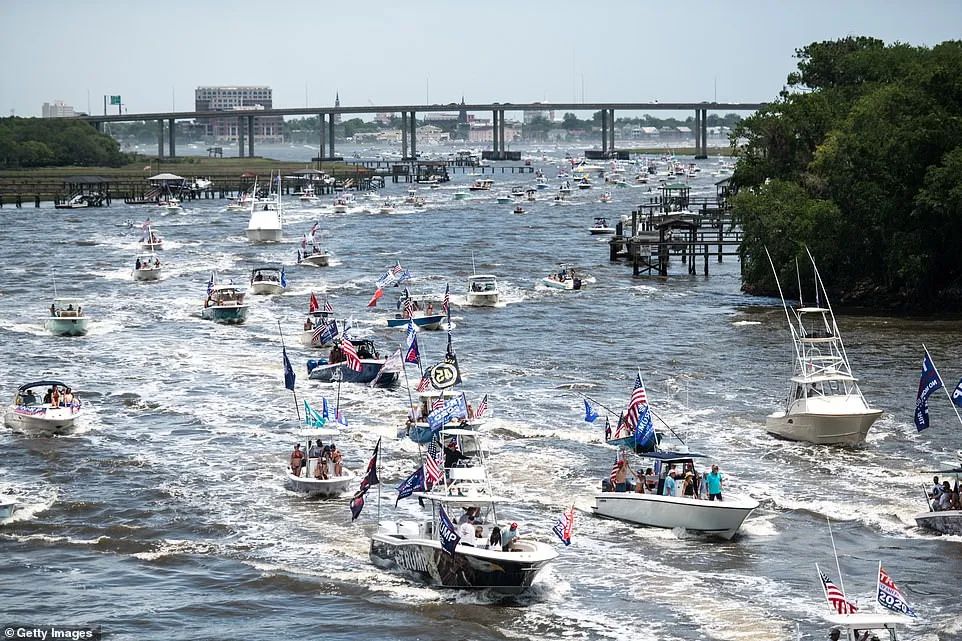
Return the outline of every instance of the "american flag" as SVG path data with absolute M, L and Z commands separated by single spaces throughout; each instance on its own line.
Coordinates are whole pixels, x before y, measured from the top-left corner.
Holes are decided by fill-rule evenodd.
M 360 372 L 363 368 L 360 358 L 359 358 L 355 347 L 350 340 L 342 337 L 340 344 L 341 350 L 345 357 L 345 362 L 350 369 Z
M 614 486 L 616 482 L 616 478 L 621 465 L 621 460 L 616 454 L 616 458 L 610 473 L 609 480 L 612 486 Z
M 427 373 L 422 375 L 421 379 L 416 387 L 416 391 L 421 392 L 426 391 L 430 386 L 430 379 Z
M 855 604 L 847 600 L 842 590 L 833 583 L 827 575 L 819 569 L 816 564 L 822 582 L 824 591 L 829 605 L 839 614 L 851 614 L 856 613 L 858 609 Z
M 426 485 L 432 486 L 443 479 L 443 451 L 440 447 L 437 439 L 433 439 L 427 448 L 427 453 L 424 461 L 425 479 Z
M 442 303 L 442 309 L 444 313 L 448 318 L 449 323 L 450 321 L 450 297 L 449 284 L 446 284 L 446 287 Z
M 319 306 L 318 301 L 314 292 L 312 291 L 310 296 L 309 303 L 309 313 L 313 313 L 317 310 Z
M 623 431 L 630 435 L 638 421 L 642 406 L 646 406 L 648 402 L 645 387 L 639 373 L 637 373 L 635 383 L 628 404 L 623 422 L 619 424 L 615 437 L 617 438 L 624 435 Z
M 442 408 L 444 405 L 444 401 L 443 397 L 439 397 L 432 401 L 432 410 L 436 410 Z
M 403 316 L 406 318 L 412 318 L 414 313 L 414 304 L 412 299 L 411 300 L 410 296 L 404 298 L 403 303 Z
M 323 310 L 321 311 L 328 313 L 333 313 L 334 309 L 327 298 L 326 298 L 323 306 Z
M 488 408 L 488 395 L 486 394 L 480 402 L 477 407 L 475 414 L 475 418 L 482 418 L 485 414 Z

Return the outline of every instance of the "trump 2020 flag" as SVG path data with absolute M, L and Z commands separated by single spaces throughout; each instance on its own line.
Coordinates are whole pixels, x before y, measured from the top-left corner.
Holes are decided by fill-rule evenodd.
M 439 540 L 443 551 L 453 555 L 461 538 L 457 533 L 454 525 L 444 510 L 442 506 L 439 506 Z
M 286 388 L 292 391 L 295 389 L 295 374 L 286 352 L 286 348 L 282 348 L 285 388 Z
M 917 616 L 913 609 L 906 602 L 901 592 L 894 583 L 886 571 L 885 571 L 879 563 L 879 573 L 877 587 L 877 598 L 878 602 L 881 606 L 897 613 L 912 617 Z
M 589 423 L 594 422 L 600 415 L 597 412 L 596 413 L 587 399 L 584 400 L 585 413 L 584 420 Z
M 411 363 L 418 364 L 420 361 L 420 357 L 417 339 L 417 331 L 413 320 L 409 320 L 406 330 L 406 351 L 404 359 L 404 363 Z
M 914 420 L 918 431 L 921 431 L 929 427 L 929 416 L 927 403 L 931 394 L 943 387 L 943 383 L 927 351 L 926 351 L 923 363 L 918 390 Z
M 424 467 L 422 465 L 406 479 L 402 483 L 397 486 L 397 495 L 396 506 L 400 499 L 411 496 L 414 492 L 424 489 Z
M 637 423 L 635 427 L 635 446 L 643 451 L 652 451 L 656 442 L 656 437 L 651 416 L 650 406 L 644 405 L 640 410 Z
M 953 391 L 951 396 L 953 404 L 954 404 L 958 407 L 962 407 L 962 380 L 961 378 L 956 387 Z
M 574 506 L 572 505 L 569 509 L 562 513 L 558 520 L 551 530 L 562 540 L 566 547 L 570 545 L 574 519 Z

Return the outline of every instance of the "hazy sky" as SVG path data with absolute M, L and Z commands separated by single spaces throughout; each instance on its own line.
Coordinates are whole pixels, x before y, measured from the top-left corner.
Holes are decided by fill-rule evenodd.
M 275 107 L 330 106 L 337 90 L 344 105 L 458 102 L 463 94 L 468 102 L 581 101 L 582 93 L 587 101 L 702 101 L 716 98 L 721 101 L 763 101 L 773 98 L 794 66 L 793 50 L 812 41 L 867 34 L 887 40 L 929 45 L 962 36 L 962 1 L 728 0 L 542 1 L 538 0 L 294 2 L 239 0 L 0 0 L 0 65 L 0 115 L 40 116 L 42 103 L 60 99 L 80 110 L 103 113 L 103 94 L 120 94 L 129 113 L 193 109 L 194 89 L 199 85 L 262 84 L 272 86 Z

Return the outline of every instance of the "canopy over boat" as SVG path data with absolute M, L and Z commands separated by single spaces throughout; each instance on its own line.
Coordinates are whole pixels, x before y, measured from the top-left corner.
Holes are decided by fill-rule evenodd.
M 863 630 L 889 629 L 897 625 L 904 625 L 912 622 L 912 619 L 901 615 L 869 612 L 859 612 L 851 614 L 828 614 L 824 615 L 826 620 L 832 624 L 855 628 Z
M 492 504 L 510 503 L 514 501 L 505 497 L 482 495 L 474 494 L 470 496 L 447 495 L 434 492 L 414 492 L 412 496 L 438 502 L 474 506 Z
M 56 386 L 65 387 L 71 387 L 60 381 L 54 380 L 42 380 L 28 383 L 22 385 L 18 388 L 18 392 L 22 392 L 32 388 L 41 387 L 52 387 Z
M 707 456 L 699 453 L 691 452 L 654 451 L 641 454 L 644 457 L 665 462 L 677 462 L 688 461 L 697 458 L 707 458 Z

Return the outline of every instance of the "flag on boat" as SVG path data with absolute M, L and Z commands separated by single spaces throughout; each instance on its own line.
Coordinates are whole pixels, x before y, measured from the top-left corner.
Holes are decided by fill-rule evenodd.
M 416 387 L 416 392 L 423 392 L 427 390 L 431 385 L 429 374 L 426 371 L 422 376 L 419 382 Z
M 324 426 L 327 422 L 326 409 L 326 398 L 324 401 L 324 408 L 325 410 L 323 414 L 312 407 L 307 400 L 303 401 L 305 416 L 305 423 L 310 426 L 319 428 Z
M 816 568 L 819 573 L 825 595 L 830 607 L 839 614 L 851 614 L 855 613 L 859 610 L 856 605 L 847 599 L 841 589 L 833 583 L 826 573 L 822 572 L 816 563 Z
M 399 304 L 403 305 L 403 316 L 406 318 L 413 318 L 414 312 L 415 310 L 414 303 L 409 294 L 402 299 L 404 300 L 399 300 Z
M 214 273 L 212 272 L 209 280 L 207 286 L 207 292 L 208 296 L 210 295 L 213 289 L 214 283 Z
M 150 227 L 151 223 L 150 217 L 148 217 L 142 224 L 142 230 L 146 230 Z
M 609 481 L 613 489 L 616 483 L 616 479 L 619 470 L 622 464 L 621 458 L 616 454 L 616 458 L 611 470 L 609 477 Z
M 377 474 L 377 469 L 379 450 L 381 439 L 379 438 L 367 467 L 365 475 L 360 482 L 359 491 L 362 492 L 366 492 L 371 487 L 379 484 L 379 480 Z
M 348 368 L 358 372 L 363 371 L 363 366 L 357 353 L 356 348 L 350 340 L 342 336 L 340 343 L 340 348 L 345 358 L 345 362 Z
M 926 429 L 929 425 L 929 416 L 927 403 L 931 394 L 943 387 L 943 383 L 927 351 L 926 352 L 923 361 L 922 370 L 918 390 L 914 420 L 918 431 Z
M 396 508 L 400 499 L 409 497 L 416 491 L 420 491 L 424 489 L 424 481 L 425 479 L 423 466 L 419 466 L 417 470 L 414 472 L 397 486 L 397 491 Z
M 319 306 L 317 298 L 314 292 L 312 291 L 310 296 L 309 303 L 309 313 L 312 313 L 318 310 Z
M 453 555 L 461 538 L 457 533 L 454 525 L 444 510 L 443 506 L 439 504 L 439 539 L 443 551 Z
M 377 279 L 376 286 L 379 290 L 391 286 L 397 286 L 401 283 L 411 278 L 411 274 L 400 265 L 399 261 L 396 261 L 396 264 L 388 269 L 384 274 Z
M 364 498 L 365 492 L 358 491 L 350 501 L 350 507 L 352 515 L 352 522 L 357 519 L 364 506 Z
M 420 357 L 417 339 L 417 331 L 413 320 L 409 320 L 406 330 L 406 349 L 404 358 L 404 362 L 419 364 L 420 362 Z
M 319 346 L 331 344 L 337 335 L 338 331 L 336 320 L 333 319 L 323 322 L 319 327 L 315 329 L 310 343 L 314 346 Z
M 447 318 L 447 320 L 449 327 L 451 322 L 450 313 L 450 292 L 449 283 L 446 283 L 445 291 L 442 302 L 442 309 Z
M 442 408 L 444 404 L 444 400 L 442 396 L 440 396 L 434 400 L 431 405 L 432 410 L 436 410 Z
M 445 357 L 445 361 L 453 365 L 456 371 L 455 384 L 461 384 L 462 380 L 456 354 L 453 345 L 451 332 L 449 330 Z
M 290 361 L 286 353 L 286 348 L 282 348 L 285 387 L 293 392 L 295 388 L 295 380 L 296 378 Z
M 348 423 L 346 418 L 341 410 L 338 407 L 335 411 L 335 422 L 347 428 Z
M 371 388 L 375 386 L 383 374 L 400 372 L 403 368 L 403 360 L 400 348 L 398 348 L 392 355 L 388 357 L 382 365 L 377 374 L 370 384 Z
M 425 472 L 425 486 L 429 489 L 438 482 L 443 479 L 443 450 L 435 437 L 428 446 L 426 455 L 423 462 L 423 468 Z
M 488 395 L 486 394 L 479 403 L 475 412 L 475 418 L 481 419 L 486 413 L 488 409 Z
M 316 221 L 315 221 L 312 226 L 308 234 L 309 236 L 313 237 L 315 234 L 319 225 L 320 224 Z
M 902 594 L 886 571 L 885 571 L 879 563 L 879 573 L 877 587 L 877 599 L 879 604 L 883 607 L 897 613 L 912 617 L 918 617 L 914 611 L 907 603 Z
M 285 267 L 282 266 L 281 272 L 280 275 L 280 282 L 281 286 L 285 288 L 287 287 L 286 274 Z
M 604 432 L 605 432 L 605 441 L 610 440 L 611 436 L 611 427 L 609 418 L 606 416 Z
M 642 407 L 647 406 L 648 402 L 645 387 L 639 372 L 637 372 L 635 381 L 625 414 L 624 421 L 624 425 L 628 431 L 634 430 L 639 421 Z M 615 436 L 623 430 L 620 424 Z
M 376 307 L 378 301 L 383 295 L 383 290 L 379 287 L 372 296 L 367 305 L 367 307 Z
M 649 405 L 643 405 L 640 411 L 638 421 L 635 427 L 634 433 L 636 450 L 646 451 L 653 451 L 656 444 L 656 437 Z
M 590 423 L 594 422 L 598 417 L 599 419 L 599 414 L 594 410 L 588 400 L 584 399 L 585 414 L 584 419 L 585 421 Z
M 329 412 L 329 408 L 327 399 L 323 397 L 322 402 L 322 415 L 324 419 L 328 419 L 330 417 Z
M 462 393 L 455 397 L 448 399 L 441 408 L 433 410 L 428 416 L 428 421 L 429 427 L 433 430 L 439 430 L 445 424 L 457 418 L 463 417 L 467 414 L 464 394 Z
M 574 519 L 574 506 L 572 505 L 569 509 L 563 512 L 551 530 L 562 540 L 566 547 L 570 545 Z
M 958 407 L 962 407 L 962 378 L 959 382 L 953 391 L 951 397 L 953 403 Z
M 327 298 L 325 298 L 325 301 L 323 307 L 323 311 L 327 313 L 333 313 L 334 311 L 333 307 L 332 306 Z

